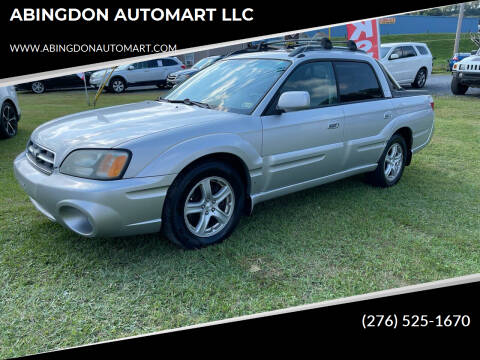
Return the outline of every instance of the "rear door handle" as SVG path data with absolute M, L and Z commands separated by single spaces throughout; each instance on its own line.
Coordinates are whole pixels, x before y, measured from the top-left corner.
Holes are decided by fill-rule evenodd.
M 334 123 L 329 123 L 328 125 L 328 129 L 335 129 L 339 127 L 339 123 L 337 122 L 332 122 Z

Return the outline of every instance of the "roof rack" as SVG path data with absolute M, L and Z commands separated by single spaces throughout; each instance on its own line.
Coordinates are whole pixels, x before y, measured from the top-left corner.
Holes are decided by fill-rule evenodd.
M 278 50 L 281 48 L 276 48 L 269 46 L 272 44 L 277 42 L 266 43 L 268 42 L 261 42 L 256 45 L 247 47 L 247 48 L 242 49 L 234 51 L 226 55 L 225 57 L 227 57 L 235 55 L 247 53 L 264 51 L 273 50 Z
M 225 57 L 239 54 L 256 52 L 273 50 L 290 49 L 294 50 L 288 55 L 292 57 L 308 51 L 313 51 L 321 49 L 325 49 L 327 50 L 334 49 L 363 52 L 365 51 L 358 49 L 355 42 L 351 40 L 343 41 L 331 41 L 330 39 L 323 37 L 325 38 L 313 39 L 297 39 L 285 40 L 263 41 L 254 46 L 232 52 Z M 344 45 L 343 47 L 333 46 L 338 44 L 339 45 Z
M 292 57 L 305 52 L 310 51 L 318 50 L 319 48 L 329 50 L 334 49 L 365 52 L 362 50 L 358 49 L 355 42 L 351 40 L 343 41 L 332 41 L 327 38 L 321 38 L 319 39 L 309 39 L 305 41 L 306 44 L 297 48 L 288 55 Z M 341 47 L 333 45 L 343 45 L 345 45 Z

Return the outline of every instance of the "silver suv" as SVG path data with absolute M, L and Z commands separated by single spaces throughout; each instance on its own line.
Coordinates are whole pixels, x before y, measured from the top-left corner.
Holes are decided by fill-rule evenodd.
M 409 96 L 379 63 L 349 43 L 347 47 L 333 47 L 328 40 L 318 44 L 278 50 L 262 45 L 248 53 L 225 58 L 183 83 L 163 99 L 94 110 L 70 115 L 45 123 L 34 131 L 24 152 L 14 162 L 15 175 L 39 211 L 78 234 L 89 237 L 130 235 L 163 231 L 167 238 L 184 248 L 196 248 L 219 242 L 229 236 L 244 213 L 250 213 L 259 202 L 361 173 L 366 173 L 372 184 L 384 187 L 395 185 L 414 154 L 427 145 L 432 137 L 434 118 L 432 97 L 423 95 Z

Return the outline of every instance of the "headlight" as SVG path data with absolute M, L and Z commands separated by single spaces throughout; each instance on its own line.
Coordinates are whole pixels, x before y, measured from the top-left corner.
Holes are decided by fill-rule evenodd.
M 460 64 L 459 66 L 459 70 L 464 70 L 464 66 L 465 68 L 464 64 Z
M 101 180 L 114 180 L 122 177 L 129 163 L 131 155 L 129 151 L 125 150 L 111 150 L 89 149 L 85 149 L 83 150 L 76 150 L 69 154 L 60 167 L 60 172 L 67 175 L 75 176 L 85 178 Z

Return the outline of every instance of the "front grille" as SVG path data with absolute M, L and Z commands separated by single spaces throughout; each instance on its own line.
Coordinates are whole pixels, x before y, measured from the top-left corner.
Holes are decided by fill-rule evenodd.
M 54 166 L 55 153 L 49 150 L 34 143 L 30 140 L 27 146 L 27 150 L 26 154 L 27 158 L 34 167 L 47 174 L 52 174 Z
M 480 70 L 480 65 L 472 64 L 465 64 L 464 66 L 464 70 L 476 71 Z
M 176 76 L 174 75 L 168 75 L 167 79 L 170 80 L 175 80 L 176 78 Z
M 480 72 L 476 73 L 470 72 L 472 73 L 464 72 L 463 74 L 463 78 L 480 78 Z

